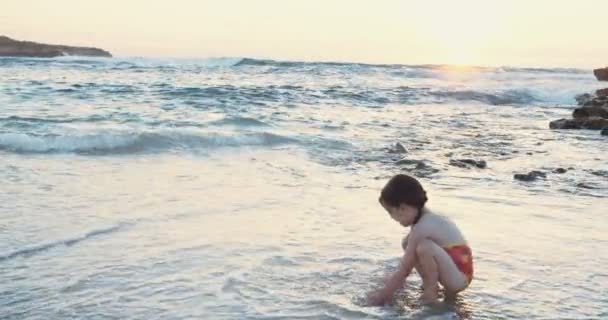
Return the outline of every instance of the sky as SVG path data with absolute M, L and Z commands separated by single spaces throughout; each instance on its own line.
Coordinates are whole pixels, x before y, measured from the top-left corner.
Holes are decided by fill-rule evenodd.
M 608 65 L 608 0 L 312 0 L 12 0 L 0 0 L 0 34 L 17 39 L 48 43 L 98 47 L 108 50 L 116 56 L 173 57 L 246 57 L 306 61 L 342 61 L 376 63 L 421 64 L 447 64 L 492 66 L 569 67 L 594 68 Z

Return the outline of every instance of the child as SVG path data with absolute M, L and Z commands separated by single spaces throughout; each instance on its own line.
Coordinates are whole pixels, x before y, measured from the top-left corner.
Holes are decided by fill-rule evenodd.
M 422 300 L 426 303 L 435 302 L 438 298 L 439 282 L 443 286 L 447 293 L 454 294 L 467 288 L 473 278 L 473 267 L 472 254 L 465 239 L 456 225 L 447 218 L 434 213 L 424 207 L 427 200 L 426 193 L 419 182 L 415 178 L 402 174 L 398 174 L 391 178 L 381 192 L 380 203 L 395 221 L 406 227 L 411 226 L 410 232 L 403 242 L 404 255 L 401 260 L 397 272 L 386 278 L 384 287 L 368 295 L 368 303 L 372 305 L 383 305 L 391 301 L 394 292 L 403 287 L 405 279 L 415 267 L 423 281 L 423 289 Z

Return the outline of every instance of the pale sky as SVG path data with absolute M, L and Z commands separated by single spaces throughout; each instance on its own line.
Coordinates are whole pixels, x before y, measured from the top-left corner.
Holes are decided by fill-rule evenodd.
M 252 57 L 288 60 L 416 64 L 446 64 L 578 67 L 589 68 L 608 65 L 608 0 L 314 0 L 24 0 L 0 0 L 0 33 L 17 39 L 49 43 L 100 47 L 117 56 L 183 57 Z

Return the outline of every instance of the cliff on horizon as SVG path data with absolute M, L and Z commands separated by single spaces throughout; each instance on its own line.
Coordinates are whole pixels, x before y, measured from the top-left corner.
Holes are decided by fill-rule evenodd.
M 26 41 L 18 41 L 5 36 L 0 36 L 0 57 L 4 56 L 23 57 L 30 57 L 49 58 L 61 56 L 80 56 L 103 57 L 112 57 L 112 55 L 107 51 L 101 49 L 89 47 L 77 47 L 61 45 L 52 45 Z

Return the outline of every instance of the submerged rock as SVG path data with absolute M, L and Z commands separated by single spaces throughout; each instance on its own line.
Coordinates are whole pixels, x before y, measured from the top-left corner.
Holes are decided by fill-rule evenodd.
M 403 145 L 402 143 L 398 142 L 387 151 L 390 153 L 407 153 L 408 151 Z
M 439 172 L 440 170 L 434 168 L 422 160 L 408 159 L 402 159 L 395 162 L 396 165 L 402 166 L 401 169 L 409 173 L 418 177 L 424 178 Z
M 575 185 L 579 188 L 588 189 L 597 189 L 597 188 L 586 183 L 582 182 Z
M 396 161 L 395 164 L 400 165 L 424 165 L 424 161 L 420 160 L 406 159 L 403 159 Z
M 590 118 L 564 119 L 561 119 L 550 122 L 549 127 L 552 129 L 586 129 L 599 130 L 608 127 L 608 119 L 599 117 L 592 117 Z
M 567 169 L 563 168 L 557 168 L 553 170 L 553 174 L 554 173 L 562 174 L 567 172 Z
M 593 170 L 589 172 L 594 175 L 604 177 L 608 177 L 608 170 Z
M 49 58 L 61 56 L 82 56 L 105 57 L 111 57 L 111 54 L 107 51 L 101 49 L 89 47 L 77 47 L 61 45 L 52 45 L 26 41 L 18 41 L 5 36 L 0 36 L 0 56 L 27 57 Z
M 421 178 L 425 178 L 439 172 L 441 170 L 431 167 L 431 166 L 424 163 L 423 163 L 416 165 L 416 167 L 412 169 L 406 169 L 406 171 L 408 171 L 414 175 Z
M 450 165 L 462 168 L 467 168 L 470 166 L 465 163 L 457 160 L 455 160 L 451 159 L 449 162 Z
M 462 159 L 451 159 L 449 163 L 450 165 L 459 167 L 464 168 L 468 168 L 472 166 L 479 168 L 483 168 L 482 169 L 487 167 L 487 164 L 485 160 Z
M 598 81 L 608 81 L 608 67 L 604 67 L 606 68 L 601 68 L 593 70 L 593 72 Z
M 522 181 L 527 181 L 525 182 L 533 181 L 539 178 L 539 177 L 546 178 L 546 173 L 540 171 L 534 170 L 526 174 L 516 174 L 514 175 L 514 179 Z
M 601 130 L 601 135 L 606 136 L 608 136 L 608 127 L 604 128 Z

